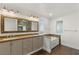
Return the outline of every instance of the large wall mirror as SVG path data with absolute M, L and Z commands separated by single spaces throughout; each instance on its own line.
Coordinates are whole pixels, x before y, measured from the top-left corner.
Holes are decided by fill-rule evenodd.
M 38 22 L 31 22 L 31 30 L 33 31 L 37 31 L 38 29 Z
M 4 31 L 17 31 L 17 20 L 15 19 L 9 18 L 5 18 L 4 21 Z
M 4 33 L 9 33 L 13 32 L 11 33 L 18 32 L 38 32 L 38 22 L 34 21 L 29 21 L 24 19 L 16 18 L 6 17 L 2 16 L 1 19 L 1 32 Z
M 18 27 L 18 31 L 31 31 L 31 22 L 30 21 L 18 19 L 18 23 L 17 21 L 18 25 L 17 24 Z

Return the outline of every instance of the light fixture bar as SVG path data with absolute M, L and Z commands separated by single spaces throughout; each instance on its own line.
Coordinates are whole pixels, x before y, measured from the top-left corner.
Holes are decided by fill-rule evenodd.
M 32 21 L 38 21 L 39 18 L 36 16 L 29 17 L 16 13 L 12 11 L 9 11 L 5 9 L 1 9 L 0 12 L 1 15 L 6 16 L 17 18 L 22 18 Z

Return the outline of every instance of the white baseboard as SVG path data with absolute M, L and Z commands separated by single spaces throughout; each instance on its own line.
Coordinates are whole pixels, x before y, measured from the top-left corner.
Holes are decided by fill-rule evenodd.
M 28 55 L 30 55 L 44 48 L 42 47 L 38 49 L 27 54 Z
M 63 43 L 61 43 L 61 45 L 69 47 L 75 49 L 79 50 L 79 48 L 69 43 L 65 42 Z

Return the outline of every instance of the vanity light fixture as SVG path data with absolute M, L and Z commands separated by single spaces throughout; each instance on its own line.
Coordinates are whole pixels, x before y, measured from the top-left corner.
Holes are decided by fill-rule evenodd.
M 0 10 L 0 14 L 4 16 L 7 16 L 17 18 L 21 18 L 32 21 L 38 21 L 39 19 L 39 17 L 35 16 L 28 17 L 20 14 L 19 11 L 15 12 L 12 10 L 8 11 L 5 6 L 4 8 Z
M 9 11 L 5 9 L 1 9 L 0 12 L 1 15 L 12 17 L 16 17 L 15 13 L 13 11 Z

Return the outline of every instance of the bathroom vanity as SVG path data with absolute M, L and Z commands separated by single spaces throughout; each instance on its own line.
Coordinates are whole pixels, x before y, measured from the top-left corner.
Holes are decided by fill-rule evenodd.
M 3 55 L 22 55 L 31 54 L 40 50 L 41 49 L 43 49 L 49 53 L 51 53 L 51 49 L 55 48 L 56 46 L 60 44 L 60 36 L 56 35 L 58 36 L 54 36 L 54 34 L 50 35 L 52 36 L 46 35 L 20 35 L 16 36 L 15 34 L 15 37 L 6 38 L 5 36 L 5 38 L 3 37 L 0 38 L 0 54 Z M 54 37 L 52 38 L 57 37 L 57 39 L 51 39 L 51 37 Z
M 26 19 L 22 18 L 11 17 L 0 15 L 0 55 L 27 55 L 32 54 L 42 49 L 43 49 L 49 53 L 51 53 L 51 49 L 52 49 L 58 45 L 60 45 L 61 40 L 60 35 L 52 34 L 39 34 L 38 30 L 39 28 L 39 22 L 35 21 L 30 21 Z M 31 34 L 28 34 L 29 33 Z

